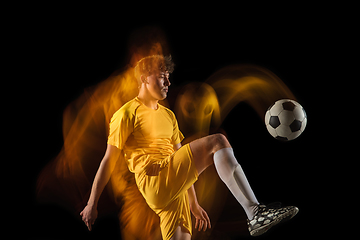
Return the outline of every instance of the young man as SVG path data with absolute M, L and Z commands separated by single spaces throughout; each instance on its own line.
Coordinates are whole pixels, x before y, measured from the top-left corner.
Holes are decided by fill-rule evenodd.
M 298 211 L 297 207 L 272 208 L 260 205 L 253 192 L 241 167 L 235 157 L 230 144 L 223 134 L 215 134 L 199 139 L 183 146 L 180 144 L 184 137 L 179 129 L 176 118 L 172 111 L 158 104 L 159 100 L 165 99 L 170 85 L 169 74 L 173 71 L 174 65 L 169 57 L 156 55 L 142 58 L 135 68 L 135 75 L 139 84 L 139 92 L 138 96 L 121 107 L 113 116 L 111 120 L 107 149 L 94 180 L 88 204 L 80 214 L 85 223 L 90 231 L 97 216 L 97 203 L 102 192 L 109 179 L 119 155 L 123 154 L 130 171 L 134 173 L 137 186 L 149 206 L 160 218 L 160 226 L 163 239 L 190 239 L 192 230 L 190 210 L 196 219 L 195 227 L 199 230 L 205 230 L 211 227 L 210 220 L 206 212 L 198 203 L 193 184 L 197 181 L 199 175 L 211 164 L 215 164 L 218 175 L 244 209 L 248 218 L 248 227 L 251 235 L 255 236 L 263 234 L 270 228 L 285 219 L 289 219 L 296 215 Z

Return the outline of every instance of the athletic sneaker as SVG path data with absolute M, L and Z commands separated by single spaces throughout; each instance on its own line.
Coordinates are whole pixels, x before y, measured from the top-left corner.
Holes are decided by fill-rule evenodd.
M 250 222 L 248 219 L 248 229 L 251 236 L 258 236 L 263 234 L 269 230 L 272 227 L 283 221 L 289 220 L 295 216 L 298 213 L 299 209 L 294 206 L 283 207 L 277 206 L 273 206 L 276 204 L 271 204 L 267 205 L 259 205 L 257 212 L 254 217 Z

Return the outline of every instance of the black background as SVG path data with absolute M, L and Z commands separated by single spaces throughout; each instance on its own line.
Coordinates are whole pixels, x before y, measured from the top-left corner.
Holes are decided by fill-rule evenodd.
M 12 223 L 18 230 L 14 234 L 26 233 L 30 238 L 39 239 L 120 239 L 120 233 L 116 213 L 98 219 L 93 232 L 89 233 L 80 219 L 58 206 L 49 204 L 39 204 L 36 200 L 35 188 L 37 176 L 41 170 L 62 148 L 62 113 L 66 106 L 82 94 L 85 88 L 99 83 L 116 70 L 125 67 L 129 60 L 128 51 L 128 38 L 134 30 L 147 26 L 156 26 L 165 33 L 176 67 L 171 77 L 173 90 L 191 81 L 203 81 L 217 70 L 230 64 L 249 63 L 267 68 L 280 77 L 295 95 L 307 112 L 308 122 L 305 132 L 297 139 L 291 142 L 283 143 L 272 138 L 266 130 L 262 120 L 247 104 L 240 104 L 233 109 L 221 126 L 227 133 L 237 155 L 244 159 L 239 159 L 259 200 L 266 203 L 277 201 L 297 206 L 301 209 L 295 219 L 261 238 L 291 239 L 296 236 L 302 237 L 314 235 L 314 228 L 320 224 L 314 217 L 320 215 L 317 203 L 329 200 L 327 196 L 332 180 L 324 177 L 328 167 L 321 138 L 326 138 L 326 129 L 323 124 L 323 115 L 327 107 L 319 108 L 319 102 L 325 101 L 329 84 L 343 47 L 334 36 L 342 35 L 344 31 L 340 23 L 339 10 L 325 11 L 326 6 L 243 6 L 235 5 L 213 6 L 211 11 L 204 6 L 195 9 L 189 6 L 144 8 L 141 12 L 138 8 L 108 6 L 103 11 L 94 6 L 45 6 L 43 11 L 36 10 L 37 6 L 23 7 L 24 14 L 13 14 L 20 22 L 10 31 L 17 33 L 9 50 L 20 53 L 14 62 L 15 68 L 12 77 L 22 101 L 20 105 L 14 104 L 14 118 L 20 118 L 18 125 L 26 129 L 26 139 L 15 133 L 22 141 L 21 167 L 17 175 L 24 179 L 24 185 L 12 195 L 23 203 L 16 207 L 20 219 L 10 217 Z M 225 232 L 217 239 L 235 239 L 248 237 Z M 244 215 L 240 206 L 225 213 L 224 219 L 234 211 Z M 322 230 L 318 234 L 330 234 L 334 229 Z M 235 200 L 229 195 L 229 206 Z M 18 117 L 24 112 L 27 117 Z M 336 98 L 336 91 L 332 96 Z

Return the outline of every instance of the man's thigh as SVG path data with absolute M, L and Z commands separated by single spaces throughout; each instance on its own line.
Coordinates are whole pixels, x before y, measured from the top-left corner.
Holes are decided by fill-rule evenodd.
M 206 168 L 212 164 L 213 164 L 213 154 L 217 151 L 223 148 L 227 148 L 231 146 L 224 135 L 220 134 L 213 134 L 215 135 L 210 135 L 193 141 L 189 144 L 192 152 L 195 165 L 196 168 L 199 174 L 200 175 Z
M 191 235 L 190 234 L 186 229 L 186 228 L 181 225 L 182 226 L 178 226 L 172 238 L 170 239 L 173 240 L 189 240 L 191 239 Z

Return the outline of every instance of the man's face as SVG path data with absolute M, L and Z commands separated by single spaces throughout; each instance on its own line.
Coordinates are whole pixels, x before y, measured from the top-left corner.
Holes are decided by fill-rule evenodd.
M 165 71 L 166 72 L 160 71 L 157 73 L 146 77 L 147 82 L 146 86 L 150 94 L 154 99 L 158 100 L 162 100 L 166 98 L 167 96 L 168 88 L 171 84 L 169 80 L 169 72 Z

